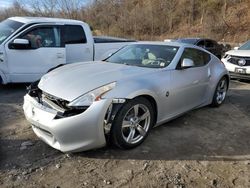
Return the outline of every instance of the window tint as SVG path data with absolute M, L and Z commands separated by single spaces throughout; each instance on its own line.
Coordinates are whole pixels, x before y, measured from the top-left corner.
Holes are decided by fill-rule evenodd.
M 202 47 L 206 46 L 205 45 L 205 41 L 203 40 L 199 41 L 197 44 L 197 46 Z
M 26 33 L 19 38 L 21 38 L 29 40 L 31 44 L 31 48 L 35 48 L 48 47 L 60 47 L 60 31 L 58 28 L 50 26 L 46 27 L 38 27 L 31 30 Z
M 87 42 L 85 34 L 83 29 L 82 26 L 74 25 L 65 25 L 64 28 L 63 36 L 64 44 L 76 44 L 85 43 Z
M 193 60 L 196 67 L 203 66 L 207 64 L 210 60 L 211 58 L 209 54 L 203 51 L 197 49 L 191 48 L 186 48 L 183 53 L 179 65 L 180 66 L 182 61 L 183 61 L 184 58 L 187 58 Z
M 206 43 L 206 47 L 211 48 L 215 47 L 215 43 L 213 41 L 207 40 Z

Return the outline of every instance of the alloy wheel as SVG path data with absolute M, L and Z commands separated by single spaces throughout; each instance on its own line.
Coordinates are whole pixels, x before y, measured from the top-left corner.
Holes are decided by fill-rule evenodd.
M 135 144 L 141 141 L 146 135 L 150 127 L 150 122 L 151 116 L 148 107 L 142 104 L 136 104 L 129 109 L 123 119 L 122 124 L 122 134 L 124 141 L 125 141 L 130 144 Z
M 225 99 L 227 91 L 227 82 L 226 78 L 225 78 L 221 80 L 218 85 L 216 93 L 216 100 L 218 104 L 222 104 L 222 103 Z

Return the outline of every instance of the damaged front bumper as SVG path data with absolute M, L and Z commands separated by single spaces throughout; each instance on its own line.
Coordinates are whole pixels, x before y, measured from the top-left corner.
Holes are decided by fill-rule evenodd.
M 106 143 L 105 135 L 104 130 L 105 121 L 104 120 L 107 115 L 107 111 L 112 103 L 112 99 L 103 99 L 99 101 L 95 102 L 82 113 L 75 115 L 61 118 L 57 118 L 58 111 L 47 107 L 41 104 L 33 97 L 28 94 L 24 96 L 24 103 L 23 107 L 25 115 L 27 119 L 32 125 L 32 127 L 36 135 L 49 145 L 63 152 L 72 152 L 85 151 L 91 149 L 103 147 Z

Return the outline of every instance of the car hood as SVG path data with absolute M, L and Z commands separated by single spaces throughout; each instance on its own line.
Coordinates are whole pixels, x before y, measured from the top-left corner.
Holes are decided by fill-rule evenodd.
M 250 50 L 231 50 L 227 52 L 226 53 L 226 54 L 236 56 L 246 57 L 250 57 Z
M 154 71 L 155 69 L 124 65 L 120 64 L 111 63 L 103 62 L 84 62 L 80 63 L 76 63 L 68 65 L 63 66 L 52 71 L 43 76 L 40 81 L 38 87 L 43 91 L 49 94 L 62 99 L 69 101 L 71 101 L 84 94 L 90 91 L 107 84 L 124 79 L 137 76 Z

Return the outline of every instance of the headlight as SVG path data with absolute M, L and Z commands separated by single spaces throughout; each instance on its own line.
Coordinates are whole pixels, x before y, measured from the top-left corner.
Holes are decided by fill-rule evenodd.
M 225 59 L 229 59 L 231 56 L 228 54 L 226 54 L 222 57 Z
M 95 101 L 96 101 L 100 100 L 102 95 L 103 95 L 114 88 L 116 84 L 116 82 L 115 82 L 108 84 L 104 86 L 100 87 L 85 94 L 79 97 L 73 101 L 69 104 L 67 105 L 70 107 L 74 107 L 89 106 Z

